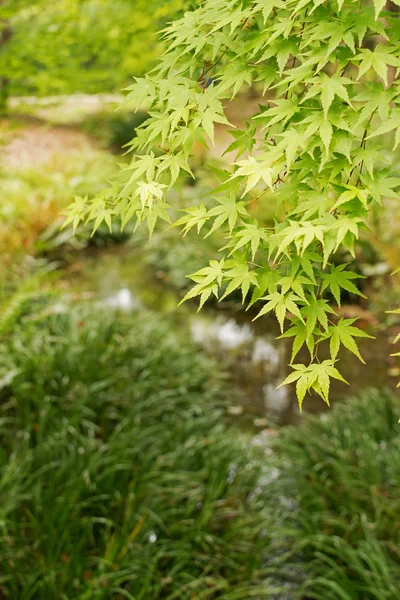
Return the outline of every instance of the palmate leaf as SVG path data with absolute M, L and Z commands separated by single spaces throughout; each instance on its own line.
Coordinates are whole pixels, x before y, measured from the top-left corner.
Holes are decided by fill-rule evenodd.
M 368 193 L 364 190 L 360 189 L 355 186 L 347 185 L 346 187 L 347 189 L 343 192 L 340 195 L 333 206 L 331 210 L 334 211 L 339 207 L 348 203 L 356 199 L 365 207 L 367 207 Z
M 240 287 L 242 292 L 242 302 L 243 304 L 251 285 L 258 287 L 258 283 L 256 275 L 254 271 L 250 271 L 247 261 L 240 262 L 238 261 L 225 261 L 225 267 L 231 266 L 230 270 L 224 271 L 224 279 L 230 280 L 230 281 L 223 295 L 220 299 L 221 300 L 225 298 L 235 290 Z
M 251 152 L 255 144 L 254 133 L 255 135 L 255 126 L 251 125 L 245 131 L 241 130 L 230 130 L 229 134 L 233 136 L 235 139 L 226 149 L 223 154 L 225 155 L 236 150 L 237 150 L 237 154 L 236 158 L 238 158 L 245 152 Z
M 256 4 L 259 9 L 261 9 L 263 18 L 265 23 L 270 15 L 274 8 L 285 8 L 284 0 L 257 0 Z
M 236 163 L 239 167 L 231 178 L 232 179 L 239 177 L 247 177 L 247 181 L 245 189 L 241 197 L 243 197 L 258 184 L 261 180 L 273 191 L 273 176 L 275 171 L 269 163 L 256 161 L 253 157 L 249 157 L 249 159 L 243 160 Z
M 348 383 L 334 366 L 334 360 L 326 360 L 321 363 L 312 363 L 308 366 L 301 364 L 290 365 L 294 370 L 278 387 L 296 382 L 296 393 L 300 409 L 302 412 L 302 404 L 306 393 L 313 390 L 322 397 L 325 402 L 329 405 L 329 401 L 330 379 L 333 378 L 348 384 Z
M 400 110 L 396 108 L 392 111 L 389 119 L 384 122 L 368 136 L 368 139 L 372 138 L 377 136 L 386 134 L 396 129 L 396 136 L 395 140 L 394 149 L 398 146 L 399 142 L 397 135 L 397 133 L 400 129 Z
M 297 303 L 302 300 L 292 292 L 285 294 L 278 292 L 277 291 L 262 298 L 268 301 L 255 318 L 254 320 L 272 311 L 274 311 L 278 320 L 282 334 L 283 332 L 284 321 L 288 311 L 298 317 L 302 322 L 303 318 Z
M 224 267 L 224 258 L 220 261 L 212 260 L 209 261 L 209 265 L 188 276 L 191 279 L 196 282 L 196 285 L 191 288 L 180 302 L 179 305 L 190 299 L 200 296 L 200 301 L 199 310 L 212 293 L 218 298 L 218 291 L 220 286 L 221 286 L 224 273 L 223 269 Z
M 280 100 L 276 100 L 274 108 L 269 108 L 261 113 L 254 116 L 254 120 L 259 121 L 264 124 L 265 122 L 264 128 L 268 127 L 269 128 L 275 124 L 281 122 L 284 124 L 290 120 L 299 110 L 297 103 L 287 99 Z
M 81 223 L 82 219 L 87 212 L 88 202 L 88 198 L 86 195 L 85 197 L 75 196 L 74 201 L 63 213 L 65 215 L 65 219 L 62 225 L 62 229 L 72 224 L 73 228 L 73 233 L 75 233 L 78 226 Z
M 146 222 L 150 238 L 151 238 L 155 227 L 158 221 L 161 220 L 171 224 L 171 222 L 168 210 L 170 207 L 167 203 L 159 201 L 150 207 L 146 207 L 143 209 L 137 210 L 135 214 L 136 216 L 136 221 L 135 230 L 141 222 Z
M 352 60 L 360 61 L 359 68 L 358 79 L 364 75 L 371 67 L 375 72 L 384 82 L 387 87 L 388 65 L 399 67 L 400 65 L 400 58 L 392 53 L 388 52 L 382 44 L 378 44 L 373 51 L 365 48 L 361 49 L 358 55 Z
M 323 299 L 310 298 L 308 304 L 301 309 L 302 320 L 306 319 L 306 339 L 308 340 L 313 333 L 316 326 L 320 324 L 326 332 L 328 329 L 328 319 L 327 314 L 336 314 L 334 310 L 329 305 L 327 301 Z
M 352 83 L 350 79 L 338 76 L 337 75 L 330 77 L 325 73 L 322 72 L 318 75 L 306 81 L 312 85 L 302 100 L 302 103 L 313 97 L 320 96 L 320 100 L 322 107 L 325 119 L 327 119 L 329 109 L 336 95 L 350 106 L 352 106 L 346 86 Z
M 395 190 L 400 187 L 400 177 L 394 177 L 390 176 L 390 169 L 383 169 L 376 173 L 373 179 L 368 175 L 361 174 L 360 178 L 366 189 L 378 204 L 382 205 L 382 198 L 390 198 L 399 199 L 399 192 Z
M 181 233 L 185 236 L 193 227 L 197 227 L 197 233 L 199 233 L 206 222 L 208 218 L 208 214 L 207 210 L 203 204 L 199 204 L 201 205 L 185 209 L 184 208 L 184 212 L 188 214 L 183 216 L 175 222 L 174 221 L 173 226 L 178 227 L 182 226 Z
M 194 178 L 193 173 L 183 152 L 175 154 L 168 154 L 161 157 L 160 162 L 158 169 L 159 174 L 165 171 L 169 171 L 170 177 L 169 187 L 172 187 L 178 178 L 181 170 L 185 171 Z
M 244 217 L 248 215 L 244 201 L 237 201 L 235 194 L 231 194 L 228 196 L 218 197 L 217 201 L 219 204 L 211 209 L 207 213 L 207 218 L 215 217 L 213 225 L 206 237 L 218 229 L 220 229 L 225 222 L 227 222 L 231 233 L 239 217 Z
M 279 280 L 279 284 L 281 287 L 281 292 L 285 294 L 290 290 L 294 291 L 307 305 L 308 302 L 306 298 L 304 286 L 307 286 L 306 291 L 309 291 L 310 286 L 315 287 L 315 282 L 314 282 L 303 275 L 296 273 L 294 276 L 292 275 L 284 277 Z
M 316 240 L 321 243 L 322 247 L 324 244 L 324 229 L 323 225 L 318 224 L 311 222 L 298 222 L 289 220 L 287 225 L 278 233 L 273 236 L 272 241 L 276 240 L 277 249 L 276 252 L 276 256 L 278 257 L 287 250 L 287 249 L 293 242 L 296 247 L 297 253 L 303 255 L 306 249 Z M 275 247 L 271 243 L 270 248 L 271 252 Z
M 310 336 L 307 335 L 307 327 L 305 323 L 300 321 L 301 320 L 296 320 L 294 325 L 293 325 L 280 336 L 277 339 L 289 338 L 294 337 L 292 348 L 292 352 L 290 362 L 292 364 L 299 351 L 300 351 L 304 344 L 306 344 L 312 358 L 314 352 L 315 344 L 315 338 L 314 333 L 319 333 L 315 331 Z
M 162 200 L 163 196 L 163 190 L 166 186 L 163 184 L 156 182 L 152 182 L 138 181 L 135 196 L 139 196 L 142 208 L 144 209 L 147 206 L 149 209 L 153 205 L 154 199 Z
M 346 264 L 343 264 L 336 267 L 332 265 L 330 269 L 330 274 L 322 274 L 322 284 L 321 291 L 323 291 L 329 287 L 339 307 L 341 306 L 341 294 L 340 290 L 343 289 L 349 292 L 365 298 L 367 297 L 360 292 L 352 282 L 355 279 L 362 279 L 366 277 L 350 271 L 344 271 Z
M 335 360 L 338 354 L 340 346 L 342 345 L 360 359 L 359 360 L 365 364 L 365 362 L 360 353 L 354 338 L 367 338 L 374 339 L 373 337 L 362 330 L 353 326 L 357 319 L 347 319 L 341 318 L 335 326 L 329 326 L 327 335 L 330 339 L 330 351 L 332 360 Z
M 272 269 L 268 266 L 264 267 L 255 271 L 257 279 L 257 286 L 254 290 L 251 300 L 247 308 L 248 309 L 256 302 L 265 296 L 265 293 L 267 290 L 269 295 L 277 291 L 277 287 L 278 283 L 281 278 L 281 274 L 278 269 Z
M 209 94 L 199 94 L 195 97 L 198 104 L 198 114 L 194 122 L 197 126 L 197 122 L 204 130 L 214 146 L 214 123 L 218 123 L 227 125 L 234 127 L 228 120 L 226 117 L 220 100 L 216 98 L 212 90 L 211 90 Z
M 233 233 L 232 242 L 223 248 L 231 248 L 230 256 L 243 247 L 248 246 L 251 250 L 251 255 L 253 260 L 261 242 L 267 240 L 267 234 L 265 230 L 261 228 L 255 223 L 248 223 Z
M 337 221 L 335 225 L 336 230 L 335 243 L 333 250 L 335 253 L 343 242 L 347 241 L 346 246 L 351 252 L 354 255 L 353 249 L 354 245 L 354 240 L 358 238 L 359 232 L 359 225 L 362 221 L 361 217 L 357 216 L 351 217 L 345 216 L 341 216 Z

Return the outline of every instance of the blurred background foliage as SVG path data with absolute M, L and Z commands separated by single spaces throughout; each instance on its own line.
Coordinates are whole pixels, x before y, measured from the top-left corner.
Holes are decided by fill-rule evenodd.
M 284 345 L 277 351 L 276 332 L 268 320 L 251 324 L 252 314 L 242 312 L 239 294 L 230 305 L 214 303 L 202 320 L 194 320 L 195 306 L 175 308 L 188 286 L 186 275 L 198 269 L 224 245 L 225 239 L 189 234 L 183 241 L 174 229 L 156 229 L 151 243 L 144 232 L 101 227 L 92 238 L 88 227 L 61 230 L 62 212 L 76 194 L 90 197 L 101 191 L 128 158 L 122 149 L 148 115 L 121 105 L 120 89 L 152 67 L 163 48 L 157 31 L 173 18 L 196 5 L 197 0 L 0 0 L 0 74 L 3 116 L 0 123 L 0 595 L 8 599 L 142 599 L 305 600 L 397 600 L 400 580 L 399 480 L 400 450 L 398 398 L 390 390 L 358 393 L 369 382 L 394 388 L 400 375 L 398 364 L 389 355 L 392 341 L 400 331 L 399 316 L 384 313 L 398 303 L 400 280 L 389 276 L 400 255 L 398 201 L 390 200 L 371 220 L 371 230 L 359 241 L 354 268 L 367 277 L 362 284 L 369 302 L 347 295 L 341 315 L 360 318 L 363 327 L 379 337 L 369 344 L 369 368 L 348 360 L 355 398 L 339 404 L 327 415 L 299 419 L 291 399 L 274 390 L 283 377 L 288 359 Z M 224 127 L 216 127 L 216 147 L 206 154 L 196 146 L 192 162 L 197 181 L 186 178 L 173 190 L 176 213 L 187 204 L 210 203 L 215 176 L 205 163 L 217 169 L 231 138 Z M 230 119 L 239 126 L 260 99 L 258 89 L 247 89 L 228 110 Z M 268 226 L 276 209 L 267 193 L 250 210 Z M 319 402 L 310 400 L 310 412 L 322 410 Z M 333 389 L 335 400 L 344 398 Z
M 194 0 L 62 0 L 55 2 L 50 0 L 16 1 L 12 0 L 0 3 L 0 44 L 1 50 L 0 77 L 2 81 L 3 95 L 34 95 L 39 96 L 80 92 L 91 93 L 115 92 L 128 84 L 133 75 L 141 75 L 152 67 L 161 49 L 159 30 L 170 20 L 193 5 Z

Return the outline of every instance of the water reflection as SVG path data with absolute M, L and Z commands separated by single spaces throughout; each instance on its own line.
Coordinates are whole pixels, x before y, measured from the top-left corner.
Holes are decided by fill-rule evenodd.
M 232 318 L 225 319 L 217 315 L 214 319 L 199 318 L 195 317 L 191 319 L 191 336 L 193 341 L 211 349 L 215 347 L 217 341 L 223 349 L 232 349 L 237 348 L 245 344 L 253 341 L 254 333 L 248 324 L 241 325 Z
M 122 287 L 113 294 L 108 296 L 104 299 L 103 303 L 110 307 L 119 309 L 125 311 L 127 311 L 135 309 L 140 308 L 141 304 L 138 298 L 134 296 L 130 290 L 126 287 Z
M 89 257 L 82 263 L 80 271 L 74 275 L 74 288 L 100 300 L 107 305 L 126 311 L 145 307 L 164 314 L 175 326 L 186 331 L 193 341 L 218 357 L 229 370 L 239 395 L 228 410 L 230 414 L 260 428 L 295 422 L 300 417 L 293 386 L 277 388 L 289 371 L 290 349 L 290 340 L 275 340 L 279 333 L 274 318 L 265 318 L 252 322 L 250 315 L 242 310 L 234 312 L 220 306 L 206 307 L 197 314 L 192 303 L 178 307 L 179 298 L 176 293 L 155 278 L 144 265 L 139 254 L 122 248 Z M 331 400 L 341 399 L 364 387 L 388 385 L 388 356 L 392 350 L 385 334 L 376 340 L 363 340 L 361 350 L 367 362 L 374 365 L 373 369 L 364 366 L 351 354 L 345 353 L 339 364 L 344 377 L 352 382 L 350 388 L 332 381 Z M 328 408 L 319 397 L 315 395 L 306 399 L 304 411 L 319 412 Z M 299 360 L 309 360 L 306 351 L 303 357 L 300 353 Z

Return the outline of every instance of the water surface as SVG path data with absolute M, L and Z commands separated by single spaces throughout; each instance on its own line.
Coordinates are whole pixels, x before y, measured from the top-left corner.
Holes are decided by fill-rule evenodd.
M 67 277 L 72 288 L 100 300 L 110 306 L 127 311 L 144 307 L 160 313 L 195 342 L 217 357 L 229 371 L 238 391 L 229 410 L 231 416 L 258 428 L 266 428 L 298 421 L 300 416 L 293 386 L 277 387 L 291 370 L 288 365 L 291 351 L 290 340 L 276 340 L 279 331 L 275 318 L 267 317 L 252 321 L 254 316 L 244 311 L 240 306 L 216 305 L 206 306 L 200 313 L 196 313 L 196 306 L 190 302 L 178 307 L 180 296 L 161 279 L 157 278 L 138 250 L 127 247 L 118 247 L 97 252 L 84 258 L 71 269 Z M 344 377 L 350 382 L 349 386 L 333 381 L 331 389 L 331 404 L 368 387 L 395 386 L 397 379 L 389 376 L 392 370 L 389 355 L 393 350 L 386 333 L 376 333 L 370 325 L 369 331 L 378 338 L 374 340 L 360 339 L 360 350 L 368 365 L 363 365 L 358 359 L 346 350 L 341 353 L 339 367 Z M 305 399 L 303 411 L 313 413 L 322 412 L 328 408 L 319 396 L 315 394 Z M 307 361 L 307 353 L 298 357 Z

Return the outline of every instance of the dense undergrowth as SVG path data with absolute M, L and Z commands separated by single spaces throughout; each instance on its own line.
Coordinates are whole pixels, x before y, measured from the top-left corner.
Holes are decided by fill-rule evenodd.
M 1 587 L 4 597 L 46 599 L 171 598 L 264 598 L 266 593 L 261 571 L 266 533 L 261 501 L 249 501 L 249 493 L 256 484 L 260 463 L 254 461 L 239 433 L 223 425 L 221 405 L 225 387 L 213 361 L 182 346 L 167 327 L 142 314 L 126 320 L 89 309 L 49 315 L 16 326 L 0 348 L 3 369 L 0 429 L 1 447 L 1 479 L 0 483 L 2 539 L 0 554 Z
M 260 435 L 260 444 L 251 444 L 249 437 L 224 423 L 224 400 L 231 392 L 215 362 L 183 341 L 152 314 L 120 315 L 90 306 L 73 308 L 40 302 L 33 313 L 31 307 L 9 327 L 1 342 L 0 488 L 1 506 L 0 586 L 2 597 L 14 599 L 193 599 L 248 599 L 395 600 L 399 585 L 400 561 L 399 496 L 400 466 L 399 402 L 386 394 L 374 392 L 333 409 L 326 418 L 311 418 L 300 426 L 282 430 L 272 445 Z
M 300 561 L 304 575 L 300 597 L 320 600 L 395 600 L 399 597 L 400 579 L 400 433 L 398 422 L 400 402 L 385 392 L 370 392 L 361 397 L 338 405 L 325 417 L 312 417 L 299 427 L 282 430 L 277 445 L 281 458 L 285 463 L 282 479 L 297 505 L 297 513 L 288 514 L 284 524 L 277 525 L 277 536 L 286 541 L 288 548 L 287 563 L 291 564 L 291 557 L 296 556 L 295 564 Z

